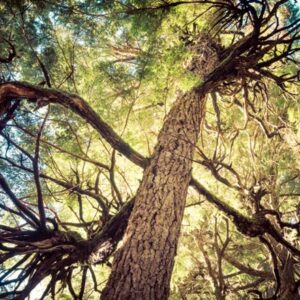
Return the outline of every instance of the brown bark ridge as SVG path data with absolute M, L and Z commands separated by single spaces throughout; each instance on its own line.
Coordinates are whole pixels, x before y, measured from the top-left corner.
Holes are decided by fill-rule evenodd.
M 180 96 L 171 110 L 158 137 L 158 141 L 149 165 L 145 169 L 144 175 L 136 197 L 136 202 L 125 233 L 122 246 L 116 255 L 111 274 L 101 298 L 107 300 L 128 299 L 157 299 L 161 300 L 169 298 L 169 287 L 184 208 L 187 191 L 191 177 L 192 160 L 203 112 L 206 92 L 198 88 Z

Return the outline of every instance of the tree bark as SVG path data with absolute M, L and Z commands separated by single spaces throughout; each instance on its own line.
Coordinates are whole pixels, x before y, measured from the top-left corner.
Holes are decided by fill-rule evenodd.
M 122 246 L 116 255 L 110 277 L 101 298 L 107 300 L 128 299 L 157 299 L 162 300 L 168 298 L 170 282 L 185 203 L 188 188 L 191 177 L 192 162 L 194 150 L 198 135 L 204 108 L 205 94 L 204 89 L 198 88 L 179 97 L 167 117 L 159 136 L 150 164 L 146 167 L 142 181 L 136 197 L 136 202 L 126 230 Z

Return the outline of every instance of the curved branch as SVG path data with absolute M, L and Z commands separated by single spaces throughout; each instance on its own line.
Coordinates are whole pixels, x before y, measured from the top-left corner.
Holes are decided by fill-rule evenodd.
M 134 163 L 142 167 L 146 167 L 148 159 L 146 159 L 120 138 L 110 126 L 102 120 L 100 116 L 92 109 L 84 99 L 76 95 L 61 91 L 52 89 L 48 89 L 26 83 L 18 82 L 11 82 L 9 83 L 4 83 L 0 84 L 0 105 L 2 105 L 13 100 L 18 100 L 20 101 L 26 99 L 32 102 L 36 102 L 37 108 L 53 103 L 59 104 L 71 110 L 80 116 L 99 132 L 102 137 L 115 149 L 121 153 Z
M 9 48 L 7 57 L 0 57 L 0 63 L 2 63 L 7 64 L 12 62 L 13 60 L 17 55 L 15 47 L 9 40 L 1 38 L 3 39 L 1 40 L 3 40 L 9 45 L 10 49 Z
M 2 174 L 0 172 L 0 185 L 1 189 L 5 192 L 22 214 L 23 215 L 33 222 L 34 223 L 30 222 L 31 225 L 36 224 L 33 226 L 37 227 L 36 226 L 40 227 L 40 222 L 34 214 L 17 198 L 10 188 L 8 184 Z

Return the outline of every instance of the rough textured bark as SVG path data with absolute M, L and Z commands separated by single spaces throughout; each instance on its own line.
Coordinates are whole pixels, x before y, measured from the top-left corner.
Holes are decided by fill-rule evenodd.
M 187 191 L 191 177 L 192 158 L 198 134 L 204 106 L 205 92 L 200 89 L 195 89 L 178 98 L 174 106 L 168 115 L 161 131 L 149 165 L 145 169 L 144 176 L 137 194 L 135 206 L 131 215 L 121 248 L 117 254 L 114 262 L 112 272 L 107 285 L 102 295 L 102 299 L 141 299 L 145 300 L 150 299 L 167 299 L 169 294 L 169 287 L 184 208 Z

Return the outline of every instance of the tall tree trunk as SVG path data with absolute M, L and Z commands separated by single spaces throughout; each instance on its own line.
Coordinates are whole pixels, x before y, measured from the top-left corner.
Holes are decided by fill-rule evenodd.
M 157 299 L 162 300 L 168 298 L 170 282 L 185 203 L 188 188 L 191 176 L 192 159 L 203 113 L 206 92 L 199 87 L 179 97 L 167 117 L 159 136 L 150 164 L 146 167 L 142 181 L 137 193 L 136 202 L 127 227 L 122 246 L 115 258 L 111 274 L 106 287 L 103 292 L 102 299 L 108 300 L 127 299 Z

